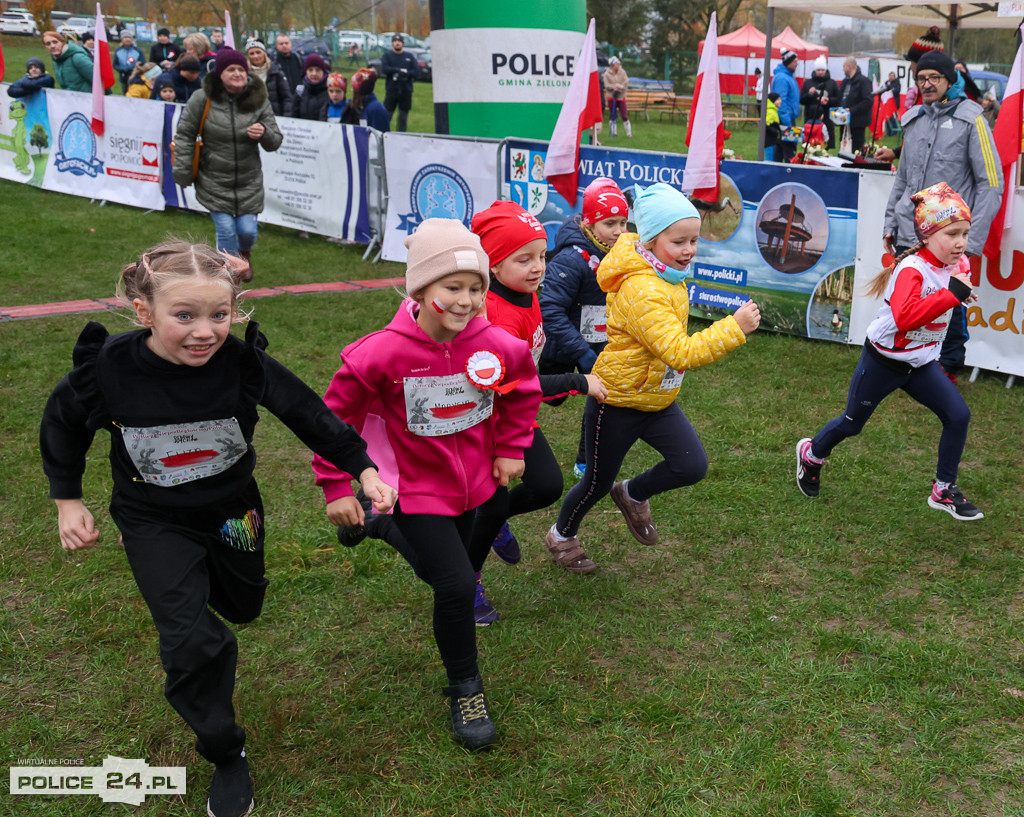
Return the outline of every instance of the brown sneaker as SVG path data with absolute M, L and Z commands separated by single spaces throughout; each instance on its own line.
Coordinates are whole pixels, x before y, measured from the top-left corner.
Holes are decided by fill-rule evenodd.
M 587 573 L 595 571 L 598 565 L 588 558 L 582 547 L 580 540 L 576 537 L 571 537 L 563 541 L 557 540 L 550 529 L 545 535 L 544 542 L 549 553 L 557 564 L 569 572 L 578 573 Z
M 656 544 L 658 540 L 658 534 L 652 519 L 648 501 L 638 502 L 630 499 L 627 495 L 624 482 L 616 482 L 613 486 L 610 493 L 613 500 L 621 512 L 631 533 L 638 542 L 648 546 Z

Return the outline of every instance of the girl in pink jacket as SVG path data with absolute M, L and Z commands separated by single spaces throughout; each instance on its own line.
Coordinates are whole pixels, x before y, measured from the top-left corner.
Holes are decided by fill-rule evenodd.
M 478 316 L 488 288 L 488 259 L 477 237 L 456 219 L 427 219 L 405 243 L 408 248 L 406 287 L 409 296 L 387 327 L 349 345 L 341 354 L 343 365 L 333 379 L 324 401 L 339 416 L 370 436 L 375 453 L 396 469 L 398 496 L 392 519 L 408 545 L 400 550 L 418 575 L 432 586 L 434 594 L 434 634 L 449 680 L 450 717 L 455 741 L 470 748 L 483 748 L 496 740 L 477 662 L 474 614 L 476 577 L 492 543 L 470 548 L 474 516 L 479 506 L 507 515 L 508 492 L 496 490 L 522 475 L 524 450 L 530 446 L 541 392 L 528 345 Z M 318 456 L 312 465 L 327 500 L 327 515 L 334 525 L 345 525 L 358 502 L 351 491 L 350 476 Z M 505 504 L 505 509 L 490 509 L 493 503 Z

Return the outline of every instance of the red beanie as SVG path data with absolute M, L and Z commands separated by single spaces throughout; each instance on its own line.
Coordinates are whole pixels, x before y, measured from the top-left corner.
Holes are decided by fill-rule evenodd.
M 582 219 L 585 224 L 592 225 L 607 218 L 628 216 L 628 205 L 624 195 L 616 183 L 609 178 L 600 177 L 593 180 L 583 192 Z
M 474 215 L 471 224 L 472 231 L 479 236 L 484 250 L 487 254 L 492 269 L 521 247 L 537 239 L 548 240 L 544 228 L 538 220 L 519 205 L 510 201 L 496 201 L 488 208 Z

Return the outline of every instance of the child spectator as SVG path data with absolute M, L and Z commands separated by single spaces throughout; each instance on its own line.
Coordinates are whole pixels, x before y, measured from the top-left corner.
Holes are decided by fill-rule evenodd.
M 121 44 L 115 51 L 113 57 L 113 69 L 119 73 L 123 93 L 127 96 L 128 86 L 131 78 L 136 67 L 145 62 L 144 56 L 141 50 L 135 46 L 133 37 L 125 32 L 121 37 Z
M 450 698 L 450 721 L 455 741 L 470 748 L 482 748 L 497 738 L 478 665 L 473 609 L 476 571 L 482 566 L 491 541 L 470 543 L 477 510 L 492 509 L 500 516 L 508 506 L 505 485 L 523 473 L 523 451 L 530 445 L 533 421 L 539 404 L 539 388 L 533 363 L 525 346 L 479 316 L 488 286 L 488 259 L 478 239 L 455 219 L 426 219 L 405 242 L 408 249 L 406 287 L 411 300 L 404 301 L 387 327 L 349 345 L 342 353 L 343 364 L 328 389 L 324 402 L 340 417 L 372 436 L 371 448 L 389 449 L 402 491 L 391 518 L 402 535 L 402 553 L 419 577 L 432 586 L 434 634 L 449 682 L 443 693 Z M 312 464 L 327 501 L 327 516 L 334 525 L 348 526 L 360 507 L 352 492 L 349 474 L 318 457 Z
M 129 78 L 125 95 L 127 97 L 134 98 L 151 99 L 154 79 L 159 75 L 159 67 L 153 63 L 145 62 L 135 66 Z
M 343 114 L 347 105 L 346 97 L 347 81 L 344 76 L 338 73 L 330 73 L 327 78 L 327 92 L 329 100 L 326 117 L 326 121 L 334 123 L 341 123 Z
M 804 496 L 817 497 L 820 489 L 820 471 L 828 455 L 842 441 L 859 433 L 880 402 L 898 388 L 936 414 L 942 423 L 937 467 L 927 504 L 962 521 L 982 520 L 984 514 L 968 501 L 957 486 L 958 470 L 968 431 L 970 411 L 958 389 L 944 374 L 938 359 L 954 306 L 975 301 L 970 280 L 970 265 L 965 253 L 972 215 L 967 205 L 944 181 L 913 194 L 915 230 L 920 241 L 895 259 L 893 266 L 882 270 L 868 285 L 867 294 L 885 299 L 874 321 L 869 325 L 864 349 L 854 371 L 844 412 L 829 422 L 812 438 L 802 438 L 797 445 L 797 484 Z
M 567 220 L 556 234 L 539 299 L 546 341 L 539 365 L 541 375 L 577 371 L 588 375 L 606 343 L 606 295 L 597 282 L 595 270 L 621 234 L 627 231 L 628 204 L 620 189 L 610 178 L 597 178 L 584 190 L 582 213 Z M 585 468 L 585 444 L 582 430 L 573 472 L 577 479 L 582 478 Z
M 313 120 L 326 121 L 329 102 L 326 82 L 327 70 L 326 63 L 319 54 L 309 54 L 303 62 L 304 70 L 304 78 L 302 83 L 298 88 L 293 102 L 292 117 Z
M 54 77 L 46 72 L 44 63 L 39 57 L 31 57 L 26 60 L 26 74 L 11 84 L 7 90 L 8 96 L 12 98 L 26 98 L 44 89 L 56 87 Z
M 752 301 L 693 336 L 687 334 L 689 300 L 684 281 L 696 252 L 701 223 L 697 210 L 680 191 L 660 182 L 642 190 L 638 185 L 632 211 L 640 234 L 624 233 L 598 267 L 597 280 L 607 294 L 607 344 L 592 370 L 609 389 L 604 404 L 588 398 L 585 410 L 587 468 L 583 479 L 567 493 L 556 523 L 545 536 L 545 545 L 555 562 L 570 572 L 590 572 L 597 566 L 588 557 L 577 534 L 581 521 L 598 500 L 610 492 L 631 533 L 641 544 L 652 545 L 659 541 L 648 501 L 652 496 L 700 481 L 707 473 L 707 458 L 697 434 L 676 402 L 684 371 L 712 363 L 743 344 L 760 322 L 758 307 Z M 626 453 L 641 438 L 665 458 L 654 467 L 631 479 L 615 482 Z
M 377 99 L 374 90 L 378 76 L 376 70 L 363 68 L 354 73 L 351 79 L 352 99 L 344 112 L 341 120 L 343 124 L 367 126 L 383 133 L 390 131 L 390 115 L 382 103 Z

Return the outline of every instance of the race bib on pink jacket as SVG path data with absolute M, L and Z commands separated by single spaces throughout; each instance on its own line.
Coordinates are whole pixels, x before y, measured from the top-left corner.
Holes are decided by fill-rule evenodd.
M 493 411 L 494 392 L 480 389 L 471 383 L 464 372 L 452 375 L 431 377 L 408 377 L 404 379 L 404 391 L 408 429 L 417 436 L 432 437 L 449 435 L 473 427 L 490 417 Z

